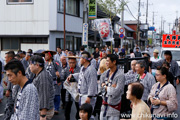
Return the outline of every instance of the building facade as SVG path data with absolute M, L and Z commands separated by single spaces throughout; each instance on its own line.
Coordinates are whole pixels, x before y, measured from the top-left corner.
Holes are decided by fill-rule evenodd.
M 56 50 L 56 47 L 59 46 L 63 48 L 64 41 L 64 37 L 63 33 L 64 29 L 64 16 L 63 18 L 64 10 L 64 0 L 4 0 L 0 2 L 0 45 L 1 52 L 2 56 L 6 51 L 12 50 L 16 50 L 20 49 L 26 51 L 30 48 L 34 50 L 45 49 Z M 83 14 L 83 0 L 66 0 L 66 38 L 66 48 L 74 51 L 78 50 L 81 45 L 82 34 Z

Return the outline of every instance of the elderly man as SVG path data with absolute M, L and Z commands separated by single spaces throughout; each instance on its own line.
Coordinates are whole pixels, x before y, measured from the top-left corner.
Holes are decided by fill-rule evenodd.
M 135 60 L 131 61 L 131 70 L 128 71 L 125 75 L 125 85 L 127 85 L 131 83 L 136 82 L 134 80 L 137 74 L 135 68 L 137 62 L 138 61 Z
M 137 81 L 143 84 L 144 86 L 144 92 L 142 98 L 142 100 L 146 102 L 147 104 L 147 98 L 153 85 L 156 83 L 154 76 L 146 71 L 145 69 L 146 65 L 144 61 L 137 61 L 135 68 L 135 69 L 137 73 L 136 78 L 135 76 L 135 81 Z
M 66 58 L 63 54 L 60 58 L 61 66 L 60 66 L 62 69 L 60 74 L 60 78 L 62 82 L 61 95 L 62 106 L 61 104 L 62 109 L 66 108 L 65 107 L 65 99 L 66 89 L 64 89 L 63 83 L 66 79 L 65 76 L 64 78 L 62 74 L 66 71 L 65 70 L 68 66 L 68 64 L 66 60 Z
M 79 73 L 80 69 L 80 67 L 75 63 L 77 62 L 76 59 L 78 57 L 72 56 L 68 56 L 67 59 L 68 57 L 68 62 L 69 66 L 66 67 L 63 71 L 61 77 L 62 78 L 66 79 L 70 74 Z M 68 91 L 65 91 L 66 94 L 65 97 L 66 95 L 65 100 L 65 118 L 66 120 L 70 120 L 70 116 L 72 104 L 74 100 L 73 99 Z M 79 106 L 78 102 L 75 102 L 76 108 L 77 110 L 76 115 L 76 119 L 79 119 Z

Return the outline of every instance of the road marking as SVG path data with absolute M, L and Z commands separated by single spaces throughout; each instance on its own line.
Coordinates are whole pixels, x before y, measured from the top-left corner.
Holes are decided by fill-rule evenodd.
M 0 114 L 0 116 L 3 116 L 5 114 Z

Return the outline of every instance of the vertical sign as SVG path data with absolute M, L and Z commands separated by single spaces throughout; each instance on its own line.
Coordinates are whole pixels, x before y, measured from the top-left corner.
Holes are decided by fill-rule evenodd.
M 89 0 L 89 13 L 88 18 L 91 19 L 96 19 L 97 13 L 96 15 L 97 11 L 97 4 L 96 0 Z
M 87 23 L 83 23 L 83 34 L 82 45 L 86 45 L 87 47 L 88 43 L 88 24 Z

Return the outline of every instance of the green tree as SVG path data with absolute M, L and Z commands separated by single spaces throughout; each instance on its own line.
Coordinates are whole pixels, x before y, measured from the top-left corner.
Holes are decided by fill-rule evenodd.
M 117 14 L 121 14 L 120 13 L 124 8 L 124 6 L 128 3 L 124 1 L 125 2 L 123 2 L 119 0 L 97 0 L 97 2 L 101 10 L 107 14 L 107 18 L 108 17 L 112 20 Z

